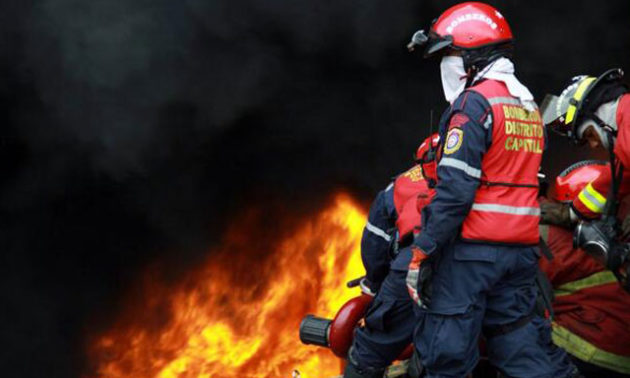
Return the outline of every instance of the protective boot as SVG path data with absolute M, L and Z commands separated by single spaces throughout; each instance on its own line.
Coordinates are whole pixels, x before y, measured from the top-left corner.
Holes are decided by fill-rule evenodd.
M 421 363 L 420 356 L 415 348 L 414 349 L 412 356 L 409 360 L 407 374 L 406 372 L 405 378 L 419 378 L 424 376 L 424 371 L 423 367 Z
M 356 366 L 351 362 L 349 361 L 346 365 L 343 376 L 345 378 L 384 378 L 385 369 L 373 369 L 369 368 L 361 369 Z

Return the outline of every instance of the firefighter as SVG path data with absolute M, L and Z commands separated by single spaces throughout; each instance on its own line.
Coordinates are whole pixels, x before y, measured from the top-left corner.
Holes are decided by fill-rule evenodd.
M 622 69 L 610 69 L 597 78 L 583 75 L 575 77 L 569 86 L 564 89 L 560 96 L 549 95 L 545 98 L 542 109 L 544 122 L 555 131 L 570 138 L 578 144 L 586 143 L 593 149 L 603 148 L 610 151 L 616 173 L 620 176 L 618 197 L 620 198 L 630 193 L 630 130 L 630 96 L 626 86 L 622 83 L 623 73 Z M 543 223 L 570 225 L 578 220 L 592 220 L 600 217 L 604 210 L 609 189 L 613 180 L 612 170 L 610 169 L 584 188 L 572 202 L 549 203 L 543 209 Z
M 414 197 L 420 194 L 433 193 L 428 190 L 435 185 L 435 161 L 426 159 L 428 155 L 434 154 L 431 150 L 437 148 L 438 135 L 434 133 L 432 137 L 426 138 L 416 151 L 416 164 L 410 169 L 399 175 L 383 190 L 378 193 L 370 208 L 367 223 L 363 231 L 361 243 L 361 254 L 363 263 L 366 270 L 366 279 L 363 283 L 375 293 L 389 271 L 393 248 L 402 244 L 399 239 L 408 239 L 412 234 L 413 228 L 416 227 L 413 206 Z M 403 213 L 410 213 L 410 217 L 398 217 Z M 432 145 L 428 144 L 432 139 Z
M 397 252 L 411 243 L 420 226 L 420 211 L 430 200 L 433 194 L 432 183 L 435 173 L 434 150 L 437 146 L 437 133 L 424 141 L 417 150 L 416 159 L 418 163 L 405 172 L 397 176 L 387 188 L 379 193 L 371 206 L 361 242 L 361 255 L 366 271 L 366 280 L 362 282 L 362 289 L 371 291 L 375 296 L 365 316 L 364 325 L 356 330 L 343 377 L 382 377 L 385 370 L 412 341 L 413 328 L 416 324 L 413 305 L 405 289 L 406 270 L 411 254 Z
M 571 230 L 563 227 L 541 225 L 541 233 L 553 255 L 553 260 L 542 259 L 540 266 L 550 280 L 555 291 L 553 341 L 571 354 L 582 374 L 587 377 L 630 377 L 630 295 L 621 288 L 614 274 L 605 268 L 580 249 L 574 249 Z M 584 161 L 572 165 L 558 176 L 551 190 L 551 197 L 554 202 L 569 204 L 580 195 L 581 191 L 602 176 L 610 173 L 609 165 L 601 161 Z
M 566 225 L 582 220 L 576 229 L 574 238 L 578 246 L 597 259 L 600 263 L 613 272 L 626 291 L 630 292 L 630 245 L 620 242 L 619 237 L 617 217 L 619 200 L 630 193 L 630 112 L 630 95 L 626 86 L 622 82 L 624 72 L 620 69 L 610 69 L 598 77 L 580 76 L 573 78 L 572 83 L 558 96 L 546 96 L 543 110 L 544 120 L 554 130 L 569 137 L 577 143 L 587 143 L 593 149 L 603 148 L 608 151 L 610 169 L 584 188 L 571 204 L 549 204 L 544 207 L 543 218 L 544 223 Z M 624 233 L 629 233 L 630 222 L 624 222 Z
M 537 176 L 545 143 L 545 133 L 539 112 L 530 91 L 515 78 L 512 60 L 512 35 L 509 25 L 499 11 L 487 4 L 468 2 L 450 7 L 431 26 L 429 32 L 419 31 L 413 35 L 409 48 L 426 45 L 425 56 L 441 56 L 440 68 L 444 94 L 450 105 L 440 120 L 441 147 L 438 161 L 436 193 L 432 201 L 423 211 L 423 229 L 413 243 L 413 255 L 407 279 L 408 290 L 415 301 L 425 311 L 414 333 L 414 343 L 429 377 L 463 377 L 471 372 L 479 358 L 477 341 L 481 333 L 485 334 L 490 362 L 505 375 L 519 377 L 551 377 L 553 373 L 550 359 L 540 342 L 536 325 L 532 323 L 537 293 L 535 282 L 539 253 L 538 249 L 540 208 L 537 201 L 538 187 Z

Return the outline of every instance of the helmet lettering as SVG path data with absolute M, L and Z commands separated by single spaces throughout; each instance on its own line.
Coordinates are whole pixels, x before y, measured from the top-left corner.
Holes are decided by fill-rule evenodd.
M 447 33 L 452 34 L 453 30 L 458 26 L 463 23 L 470 21 L 481 21 L 487 24 L 493 29 L 497 29 L 497 24 L 489 17 L 485 15 L 478 13 L 470 13 L 459 16 L 452 21 L 446 29 Z

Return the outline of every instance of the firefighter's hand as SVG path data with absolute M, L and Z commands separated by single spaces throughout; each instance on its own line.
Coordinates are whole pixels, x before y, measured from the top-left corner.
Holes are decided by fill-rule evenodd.
M 412 257 L 407 275 L 406 282 L 407 288 L 412 299 L 422 308 L 426 308 L 430 305 L 431 299 L 431 293 L 432 289 L 431 284 L 431 280 L 433 273 L 432 265 L 427 261 L 429 256 L 416 246 L 412 245 L 411 249 L 412 253 Z
M 540 224 L 546 224 L 555 225 L 567 228 L 570 228 L 572 224 L 571 220 L 570 211 L 570 206 L 568 203 L 552 202 L 544 202 L 540 204 L 541 211 L 541 215 Z

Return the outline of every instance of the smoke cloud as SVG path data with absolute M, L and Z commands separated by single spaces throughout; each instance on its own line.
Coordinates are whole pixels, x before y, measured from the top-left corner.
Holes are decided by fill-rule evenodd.
M 48 0 L 5 2 L 0 13 L 0 97 L 4 105 L 0 149 L 0 218 L 4 273 L 0 275 L 4 345 L 0 367 L 8 376 L 65 377 L 80 375 L 84 365 L 84 339 L 90 319 L 99 318 L 102 328 L 115 315 L 120 298 L 144 267 L 155 261 L 169 261 L 177 273 L 198 262 L 218 239 L 232 215 L 247 208 L 282 202 L 285 213 L 302 215 L 322 206 L 331 192 L 344 188 L 366 202 L 388 182 L 389 177 L 409 166 L 416 146 L 429 134 L 429 113 L 432 108 L 438 116 L 445 107 L 437 64 L 405 51 L 409 36 L 455 2 L 362 0 L 339 1 L 189 0 L 176 1 L 154 0 L 104 1 Z M 516 73 L 540 101 L 546 92 L 558 92 L 572 75 L 583 73 L 597 74 L 610 67 L 628 64 L 630 52 L 629 2 L 625 1 L 548 2 L 537 5 L 514 1 L 493 2 L 509 21 L 516 37 Z M 587 155 L 554 136 L 544 164 L 551 175 Z

